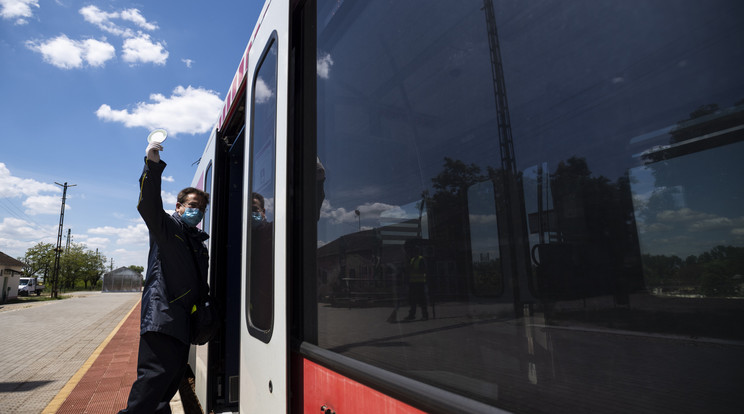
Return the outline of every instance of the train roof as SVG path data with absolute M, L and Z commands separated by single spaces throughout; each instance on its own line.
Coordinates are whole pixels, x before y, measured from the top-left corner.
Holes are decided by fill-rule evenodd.
M 229 120 L 232 113 L 236 107 L 235 103 L 240 95 L 239 91 L 243 88 L 247 71 L 249 54 L 256 36 L 260 28 L 270 4 L 272 0 L 267 0 L 264 5 L 259 18 L 254 29 L 249 42 L 243 54 L 228 91 L 221 111 L 220 111 L 217 124 L 217 129 L 222 130 L 226 121 Z

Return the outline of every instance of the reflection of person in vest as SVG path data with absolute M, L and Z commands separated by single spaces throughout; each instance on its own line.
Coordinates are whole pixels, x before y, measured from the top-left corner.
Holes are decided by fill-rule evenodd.
M 426 292 L 426 269 L 425 260 L 421 253 L 417 240 L 407 240 L 405 247 L 407 256 L 406 273 L 409 283 L 409 300 L 410 306 L 409 313 L 405 320 L 415 320 L 416 307 L 420 306 L 422 310 L 422 320 L 428 320 L 428 314 Z

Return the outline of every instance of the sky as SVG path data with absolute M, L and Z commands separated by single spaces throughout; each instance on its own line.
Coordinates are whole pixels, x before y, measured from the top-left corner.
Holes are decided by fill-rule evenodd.
M 189 2 L 170 0 L 133 1 L 0 0 L 0 203 L 0 251 L 13 257 L 22 257 L 27 249 L 41 242 L 57 244 L 63 188 L 60 184 L 68 183 L 62 242 L 64 247 L 69 229 L 72 243 L 83 243 L 89 250 L 97 250 L 108 259 L 106 267 L 147 266 L 148 232 L 136 209 L 139 177 L 143 167 L 148 132 L 159 127 L 169 131 L 161 157 L 168 165 L 163 174 L 162 193 L 165 210 L 172 213 L 179 190 L 189 185 L 262 7 L 263 0 L 234 1 L 220 0 Z

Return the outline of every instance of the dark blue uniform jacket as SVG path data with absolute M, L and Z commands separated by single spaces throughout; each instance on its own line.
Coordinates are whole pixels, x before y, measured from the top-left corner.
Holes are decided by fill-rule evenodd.
M 166 164 L 162 161 L 155 163 L 145 158 L 145 165 L 140 180 L 140 195 L 137 207 L 149 230 L 150 246 L 145 284 L 142 296 L 141 313 L 141 334 L 150 331 L 163 333 L 174 337 L 185 343 L 189 344 L 189 317 L 192 307 L 199 300 L 201 290 L 208 289 L 206 282 L 208 263 L 208 252 L 203 242 L 210 236 L 201 230 L 185 224 L 177 212 L 170 216 L 164 211 L 161 195 L 161 176 Z M 197 270 L 195 262 L 202 269 Z

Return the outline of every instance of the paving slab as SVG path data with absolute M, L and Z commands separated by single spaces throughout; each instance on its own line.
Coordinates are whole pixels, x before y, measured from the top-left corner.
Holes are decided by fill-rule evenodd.
M 140 300 L 141 293 L 115 293 L 85 292 L 71 295 L 68 299 L 43 302 L 30 306 L 0 309 L 0 409 L 0 413 L 39 414 L 81 368 L 96 350 Z M 133 351 L 136 355 L 136 343 Z

